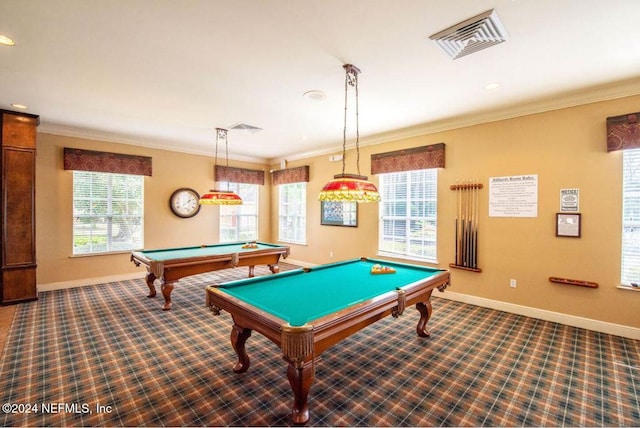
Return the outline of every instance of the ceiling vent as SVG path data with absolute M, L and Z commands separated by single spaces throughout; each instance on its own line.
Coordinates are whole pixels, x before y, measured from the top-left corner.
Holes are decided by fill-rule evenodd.
M 452 59 L 456 59 L 503 42 L 508 39 L 508 34 L 494 9 L 488 11 L 466 20 L 435 34 L 429 37 Z
M 236 130 L 248 132 L 253 134 L 262 131 L 263 129 L 259 127 L 243 123 L 238 123 L 233 125 L 228 129 L 232 130 Z

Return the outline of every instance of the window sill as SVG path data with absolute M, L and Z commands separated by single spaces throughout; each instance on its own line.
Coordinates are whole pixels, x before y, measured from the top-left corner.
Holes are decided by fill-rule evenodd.
M 277 242 L 281 243 L 297 245 L 303 246 L 307 246 L 307 243 L 305 242 L 292 241 L 280 239 L 278 239 Z
M 620 285 L 616 287 L 619 289 L 633 291 L 640 292 L 640 287 L 636 287 L 629 285 Z
M 401 260 L 414 261 L 432 264 L 437 265 L 440 263 L 435 259 L 421 258 L 413 256 L 409 256 L 393 253 L 379 251 L 375 254 L 378 256 L 387 257 L 396 259 Z
M 81 258 L 88 257 L 101 256 L 116 255 L 127 254 L 131 254 L 132 251 L 137 251 L 135 250 L 122 250 L 120 251 L 105 252 L 97 253 L 93 253 L 70 255 L 69 258 Z

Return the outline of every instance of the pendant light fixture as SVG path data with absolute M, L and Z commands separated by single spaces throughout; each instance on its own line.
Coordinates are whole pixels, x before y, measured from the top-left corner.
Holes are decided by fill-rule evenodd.
M 343 137 L 342 173 L 335 175 L 333 180 L 329 181 L 323 188 L 319 196 L 319 201 L 342 202 L 380 202 L 380 196 L 376 187 L 373 183 L 368 181 L 368 177 L 360 175 L 359 155 L 359 135 L 358 112 L 358 75 L 361 71 L 355 66 L 350 64 L 342 65 L 345 70 L 345 107 Z M 356 136 L 357 174 L 351 174 L 345 173 L 346 143 L 347 117 L 348 91 L 349 86 L 354 87 L 355 91 Z
M 200 197 L 199 202 L 200 205 L 239 205 L 243 203 L 241 198 L 235 193 L 229 190 L 220 190 L 214 189 Z M 224 139 L 225 144 L 226 164 L 228 168 L 228 148 L 227 137 L 228 129 L 216 128 L 216 138 L 214 170 L 214 187 L 215 185 L 215 176 L 217 172 L 218 162 L 218 143 L 220 139 Z

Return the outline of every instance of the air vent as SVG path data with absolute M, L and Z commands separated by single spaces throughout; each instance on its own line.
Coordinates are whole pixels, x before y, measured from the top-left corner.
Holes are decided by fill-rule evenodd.
M 238 123 L 234 125 L 233 125 L 228 129 L 232 130 L 236 130 L 248 132 L 254 134 L 252 133 L 257 133 L 263 130 L 262 128 L 255 126 L 247 124 L 242 123 Z
M 494 9 L 488 11 L 466 20 L 447 29 L 430 36 L 443 51 L 453 59 L 456 59 L 503 42 L 508 39 L 508 34 Z

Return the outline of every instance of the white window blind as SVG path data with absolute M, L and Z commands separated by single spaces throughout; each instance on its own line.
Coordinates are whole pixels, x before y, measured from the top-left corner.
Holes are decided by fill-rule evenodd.
M 288 242 L 305 244 L 306 240 L 306 182 L 296 182 L 298 183 L 284 184 L 279 185 L 279 240 Z
M 220 205 L 220 242 L 254 241 L 258 239 L 258 185 L 253 184 L 235 183 L 224 183 L 220 183 L 220 188 L 232 191 L 239 195 L 243 201 L 242 205 Z
M 380 174 L 380 188 L 382 200 L 380 204 L 379 242 L 379 251 L 394 256 L 401 256 L 435 262 L 437 257 L 437 168 L 384 174 Z
M 97 172 L 73 171 L 73 254 L 77 255 L 124 251 L 143 248 L 144 212 L 144 177 L 139 175 L 117 174 Z
M 640 284 L 640 149 L 626 150 L 623 153 L 623 220 L 621 281 L 623 285 Z

